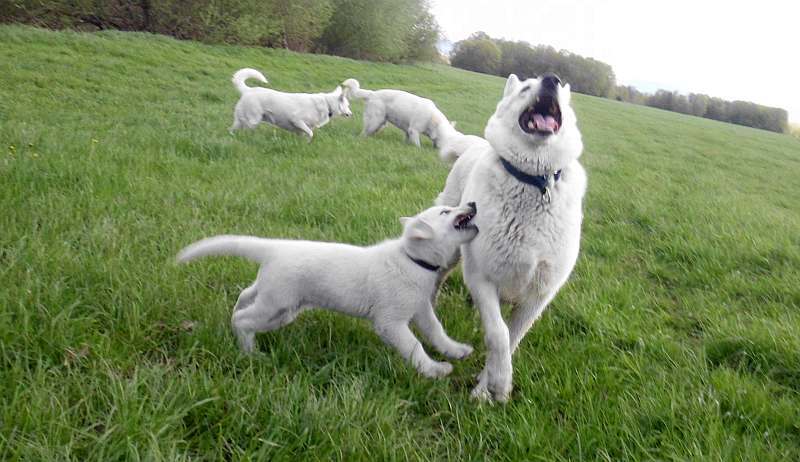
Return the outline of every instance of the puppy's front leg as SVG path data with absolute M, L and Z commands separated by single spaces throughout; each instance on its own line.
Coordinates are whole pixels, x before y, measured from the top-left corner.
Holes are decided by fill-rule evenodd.
M 295 121 L 291 123 L 298 129 L 298 130 L 302 132 L 308 137 L 308 142 L 310 143 L 312 141 L 313 137 L 313 132 L 309 126 L 303 121 Z
M 453 340 L 446 334 L 431 305 L 428 304 L 414 315 L 413 320 L 415 324 L 424 335 L 438 351 L 450 358 L 455 359 L 462 359 L 472 353 L 473 349 L 470 345 L 464 344 Z
M 400 322 L 380 323 L 376 321 L 374 325 L 376 332 L 384 342 L 396 348 L 403 358 L 410 361 L 417 371 L 423 375 L 430 378 L 439 378 L 448 375 L 452 370 L 452 365 L 446 362 L 436 362 L 428 356 L 421 344 L 413 334 L 409 328 L 407 322 Z
M 416 130 L 410 129 L 409 129 L 407 133 L 407 141 L 411 144 L 415 145 L 417 147 L 421 147 L 420 134 Z

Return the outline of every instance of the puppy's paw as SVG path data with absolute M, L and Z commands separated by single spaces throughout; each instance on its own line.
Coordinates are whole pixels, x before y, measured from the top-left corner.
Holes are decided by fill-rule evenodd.
M 441 352 L 449 358 L 454 359 L 463 359 L 470 355 L 473 351 L 473 347 L 467 344 L 456 342 L 454 342 Z
M 450 363 L 444 362 L 431 362 L 425 369 L 420 371 L 424 376 L 435 379 L 444 377 L 448 375 L 453 371 L 453 367 Z

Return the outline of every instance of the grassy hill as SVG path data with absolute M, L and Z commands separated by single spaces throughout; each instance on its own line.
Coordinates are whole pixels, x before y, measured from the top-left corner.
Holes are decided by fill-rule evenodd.
M 390 128 L 370 140 L 358 137 L 362 105 L 355 102 L 356 116 L 319 129 L 314 142 L 266 126 L 231 137 L 227 132 L 237 94 L 228 80 L 235 69 L 247 66 L 263 70 L 274 88 L 293 91 L 328 90 L 347 77 L 357 77 L 365 88 L 395 87 L 430 97 L 467 133 L 480 134 L 502 91 L 503 80 L 439 66 L 397 66 L 261 49 L 202 45 L 136 33 L 79 34 L 2 25 L 0 35 L 0 458 L 26 460 L 76 459 L 431 460 L 799 460 L 800 451 L 800 139 L 581 95 L 573 97 L 586 147 L 583 158 L 589 177 L 581 258 L 572 277 L 516 353 L 513 400 L 503 407 L 474 403 L 468 394 L 485 356 L 479 320 L 458 273 L 446 283 L 438 310 L 449 334 L 478 348 L 444 381 L 422 379 L 360 321 L 326 312 L 307 313 L 287 328 L 257 337 L 261 355 L 240 356 L 229 330 L 230 311 L 239 291 L 255 277 L 255 265 L 235 259 L 212 259 L 179 268 L 170 261 L 179 248 L 201 237 L 224 232 L 369 244 L 399 233 L 397 218 L 429 206 L 449 172 L 429 145 L 420 150 L 404 145 L 400 131 Z

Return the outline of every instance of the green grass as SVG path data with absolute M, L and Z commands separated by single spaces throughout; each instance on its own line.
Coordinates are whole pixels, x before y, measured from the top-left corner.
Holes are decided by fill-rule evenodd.
M 468 394 L 484 358 L 480 324 L 459 274 L 447 281 L 438 310 L 449 334 L 478 348 L 444 381 L 422 379 L 360 321 L 326 312 L 310 312 L 287 328 L 257 337 L 261 355 L 240 356 L 229 329 L 230 310 L 240 290 L 255 277 L 256 266 L 236 259 L 212 259 L 179 268 L 170 261 L 181 247 L 208 234 L 235 233 L 368 244 L 400 233 L 397 218 L 428 207 L 448 174 L 428 142 L 422 151 L 405 145 L 398 130 L 388 129 L 372 139 L 359 139 L 361 103 L 353 120 L 337 120 L 318 131 L 314 142 L 266 126 L 231 137 L 226 132 L 237 95 L 228 78 L 245 65 L 263 70 L 275 88 L 293 91 L 328 90 L 347 77 L 357 77 L 365 88 L 395 87 L 429 96 L 467 133 L 480 134 L 502 90 L 503 80 L 439 66 L 397 66 L 263 49 L 209 46 L 135 33 L 80 34 L 2 25 L 0 37 L 0 458 L 14 460 L 217 459 L 288 460 L 799 460 L 800 451 L 800 139 L 581 95 L 573 97 L 586 145 L 583 160 L 589 175 L 581 258 L 571 279 L 516 353 L 513 400 L 505 406 L 473 403 Z

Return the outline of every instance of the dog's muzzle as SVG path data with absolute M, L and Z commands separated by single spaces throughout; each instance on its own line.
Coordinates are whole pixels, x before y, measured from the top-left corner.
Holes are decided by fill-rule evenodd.
M 562 122 L 562 118 L 558 95 L 558 91 L 561 80 L 554 74 L 546 74 L 541 77 L 541 83 L 539 91 L 531 105 L 524 109 L 519 118 L 519 124 L 521 129 L 526 133 L 547 136 L 558 133 Z

